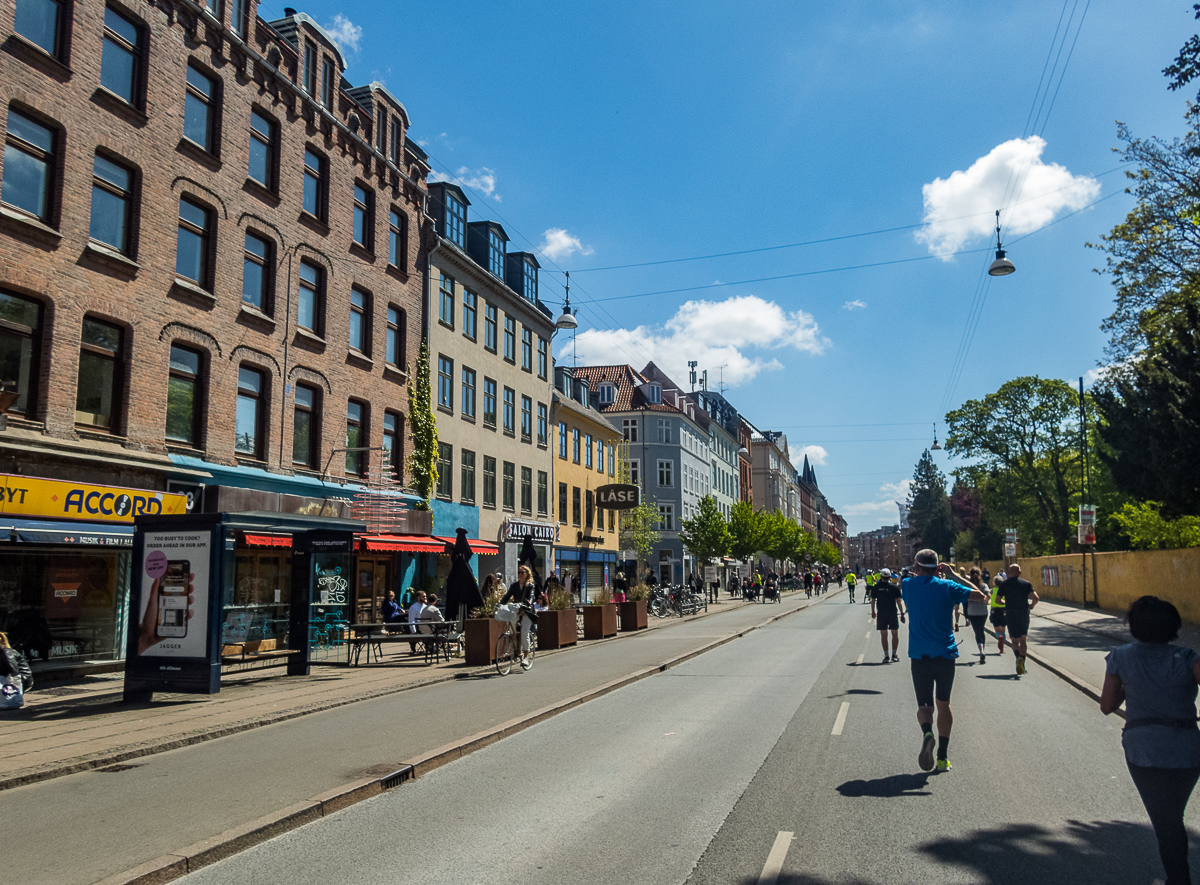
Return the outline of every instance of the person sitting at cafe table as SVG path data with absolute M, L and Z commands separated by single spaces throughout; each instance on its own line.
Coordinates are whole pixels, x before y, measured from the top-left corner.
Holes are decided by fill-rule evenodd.
M 405 613 L 397 601 L 395 591 L 389 590 L 386 597 L 381 606 L 381 613 L 383 622 L 389 624 L 397 624 L 402 623 L 405 617 Z
M 427 603 L 421 611 L 420 623 L 441 622 L 445 619 L 437 605 L 438 599 L 437 594 L 429 593 Z M 433 631 L 428 628 L 423 628 L 420 632 L 429 633 Z
M 426 594 L 422 591 L 418 591 L 414 600 L 408 609 L 408 616 L 407 633 L 419 633 L 418 624 L 424 607 L 426 602 Z M 415 655 L 417 651 L 415 644 L 410 647 L 410 654 Z

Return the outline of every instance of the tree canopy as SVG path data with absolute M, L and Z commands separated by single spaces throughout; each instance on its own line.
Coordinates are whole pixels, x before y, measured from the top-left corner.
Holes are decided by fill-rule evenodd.
M 680 537 L 685 547 L 702 563 L 725 556 L 729 551 L 732 540 L 728 525 L 713 496 L 707 495 L 700 499 L 698 510 L 694 518 L 681 520 Z
M 760 511 L 756 511 L 751 503 L 746 501 L 737 501 L 730 510 L 729 528 L 731 537 L 730 555 L 736 559 L 744 561 L 763 549 L 762 538 L 762 515 Z
M 956 537 L 955 523 L 946 489 L 946 478 L 937 467 L 928 448 L 922 454 L 914 470 L 913 481 L 908 498 L 909 514 L 909 528 L 912 535 L 922 546 L 935 550 L 943 557 L 947 557 Z

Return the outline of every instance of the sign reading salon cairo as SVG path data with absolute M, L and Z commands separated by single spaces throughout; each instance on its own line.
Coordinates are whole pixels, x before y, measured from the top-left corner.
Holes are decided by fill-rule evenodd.
M 603 509 L 616 510 L 634 509 L 639 505 L 640 491 L 638 486 L 630 484 L 611 484 L 598 487 L 596 493 L 597 506 Z
M 518 542 L 522 541 L 527 534 L 531 536 L 533 541 L 541 543 L 556 543 L 559 539 L 557 526 L 552 524 L 510 519 L 505 522 L 505 541 Z

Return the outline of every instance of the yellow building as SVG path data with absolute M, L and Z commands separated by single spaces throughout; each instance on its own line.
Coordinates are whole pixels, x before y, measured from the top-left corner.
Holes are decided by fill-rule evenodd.
M 572 377 L 569 367 L 556 367 L 552 414 L 554 429 L 553 465 L 554 517 L 559 528 L 555 551 L 555 563 L 561 579 L 571 574 L 573 590 L 582 583 L 584 598 L 594 598 L 603 587 L 611 587 L 619 565 L 618 517 L 616 512 L 597 508 L 595 491 L 598 487 L 616 482 L 621 473 L 617 460 L 621 438 L 618 430 L 593 408 L 587 382 Z

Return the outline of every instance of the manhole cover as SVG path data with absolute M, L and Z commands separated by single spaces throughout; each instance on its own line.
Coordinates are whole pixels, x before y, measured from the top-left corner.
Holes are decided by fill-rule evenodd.
M 362 776 L 367 777 L 381 777 L 393 773 L 400 767 L 399 764 L 381 764 L 365 769 L 361 772 Z

